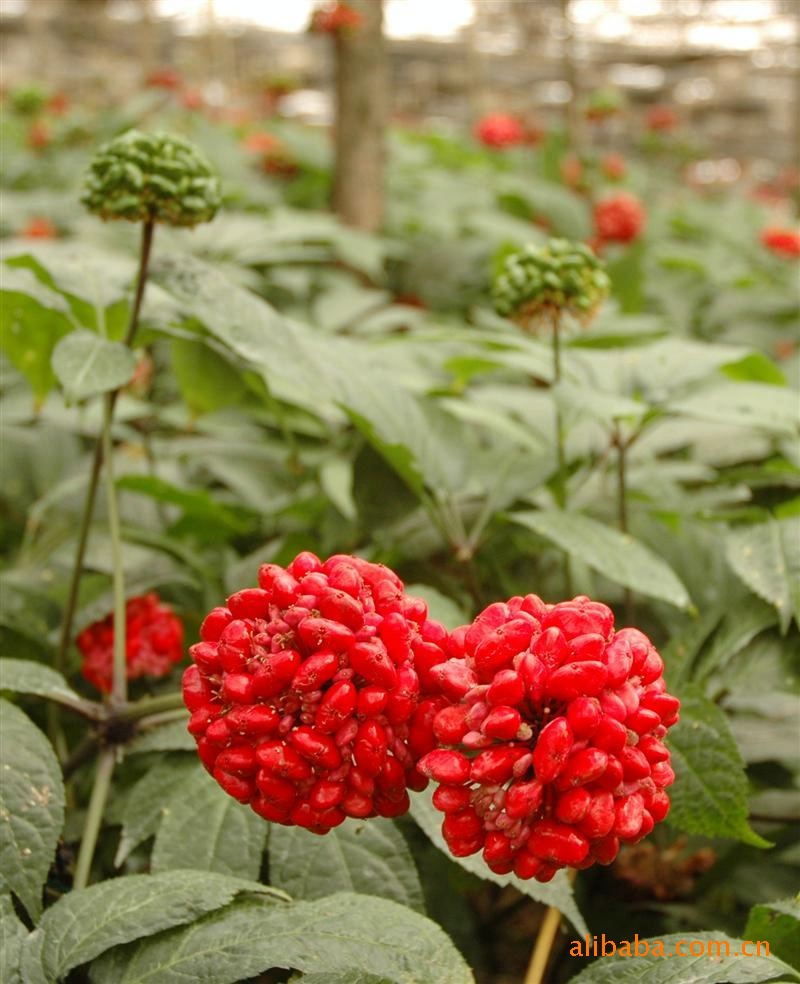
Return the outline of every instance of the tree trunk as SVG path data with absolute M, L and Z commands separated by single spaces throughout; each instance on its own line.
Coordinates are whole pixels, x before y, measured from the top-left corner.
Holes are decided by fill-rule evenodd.
M 383 0 L 349 0 L 349 6 L 361 15 L 362 21 L 356 28 L 336 36 L 335 81 L 336 109 L 333 208 L 345 224 L 368 231 L 375 231 L 380 227 L 383 219 L 385 151 L 385 134 L 388 112 L 388 71 L 382 27 L 383 17 Z

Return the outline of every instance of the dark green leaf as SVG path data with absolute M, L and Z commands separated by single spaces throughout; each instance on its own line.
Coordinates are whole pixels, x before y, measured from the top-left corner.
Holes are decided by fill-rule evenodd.
M 753 907 L 749 915 L 744 935 L 747 939 L 755 941 L 765 941 L 769 943 L 770 954 L 783 960 L 800 971 L 800 900 L 795 897 Z

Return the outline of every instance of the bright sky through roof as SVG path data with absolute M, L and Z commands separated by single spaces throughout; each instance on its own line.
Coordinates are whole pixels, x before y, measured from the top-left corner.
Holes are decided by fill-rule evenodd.
M 385 7 L 386 34 L 395 38 L 421 37 L 452 38 L 473 18 L 472 0 L 388 0 Z M 221 22 L 249 23 L 276 30 L 291 32 L 303 30 L 308 24 L 316 0 L 210 0 L 214 8 L 214 16 Z M 202 28 L 207 22 L 208 0 L 156 0 L 156 8 L 162 15 L 186 18 L 188 26 Z

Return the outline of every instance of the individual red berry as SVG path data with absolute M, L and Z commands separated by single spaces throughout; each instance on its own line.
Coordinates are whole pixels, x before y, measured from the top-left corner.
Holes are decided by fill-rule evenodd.
M 629 243 L 641 236 L 646 220 L 646 213 L 643 205 L 637 197 L 627 192 L 619 192 L 602 199 L 596 203 L 594 210 L 594 219 L 596 234 L 601 243 L 611 242 Z
M 406 595 L 401 580 L 386 567 L 343 554 L 322 561 L 310 552 L 302 552 L 286 567 L 265 563 L 258 570 L 258 586 L 238 591 L 205 617 L 199 642 L 190 648 L 194 662 L 184 676 L 184 695 L 192 716 L 189 723 L 204 765 L 227 791 L 270 822 L 301 825 L 322 834 L 348 817 L 397 816 L 409 810 L 408 788 L 423 788 L 427 781 L 416 763 L 436 746 L 432 720 L 447 700 L 440 696 L 428 697 L 415 665 L 417 652 L 423 652 L 429 673 L 446 660 L 447 631 L 427 617 L 427 604 Z
M 450 634 L 449 659 L 433 666 L 431 677 L 440 694 L 426 699 L 434 710 L 432 732 L 443 746 L 427 753 L 419 762 L 420 771 L 440 784 L 434 794 L 433 805 L 445 815 L 443 833 L 453 855 L 466 856 L 482 850 L 492 871 L 548 882 L 559 868 L 611 863 L 622 843 L 636 843 L 666 816 L 670 804 L 665 789 L 674 778 L 663 736 L 678 717 L 679 701 L 665 691 L 662 660 L 646 636 L 634 628 L 615 630 L 611 610 L 583 596 L 551 606 L 532 595 L 489 606 L 473 623 Z
M 183 659 L 183 626 L 170 607 L 161 602 L 156 593 L 130 598 L 126 605 L 126 674 L 129 681 L 145 676 L 157 678 L 167 675 L 176 663 Z M 89 626 L 78 635 L 76 643 L 83 656 L 81 672 L 87 681 L 103 692 L 111 692 L 113 682 L 113 614 Z M 201 690 L 198 678 L 192 674 L 187 683 L 187 708 L 197 710 L 190 704 Z M 202 691 L 207 693 L 213 698 L 213 691 Z
M 37 216 L 31 218 L 22 228 L 18 234 L 23 238 L 30 239 L 56 239 L 58 236 L 58 230 L 51 220 L 45 217 Z

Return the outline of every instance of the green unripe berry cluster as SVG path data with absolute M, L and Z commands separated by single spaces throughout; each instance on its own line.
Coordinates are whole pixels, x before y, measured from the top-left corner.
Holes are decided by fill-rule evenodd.
M 154 221 L 176 226 L 193 226 L 213 219 L 221 203 L 219 180 L 205 156 L 191 143 L 180 137 L 164 133 L 147 133 L 131 130 L 104 145 L 92 160 L 85 181 L 85 192 L 81 199 L 88 209 L 106 219 L 121 219 L 134 222 Z
M 507 257 L 493 284 L 492 292 L 495 308 L 498 313 L 526 326 L 545 312 L 555 311 L 568 314 L 581 320 L 588 320 L 609 293 L 610 281 L 602 262 L 587 245 L 560 239 L 552 239 L 543 247 L 529 245 Z

